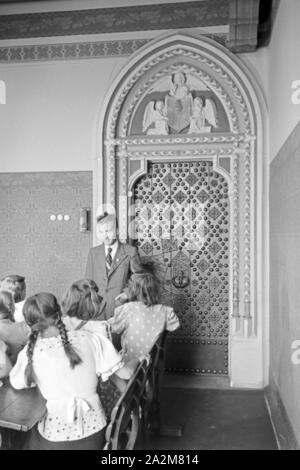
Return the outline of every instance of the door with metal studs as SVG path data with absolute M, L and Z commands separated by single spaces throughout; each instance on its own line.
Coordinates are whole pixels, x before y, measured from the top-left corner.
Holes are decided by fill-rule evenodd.
M 133 194 L 135 233 L 136 243 L 143 261 L 152 265 L 160 281 L 161 289 L 161 302 L 173 307 L 179 318 L 181 326 L 177 331 L 168 335 L 166 362 L 166 370 L 175 373 L 187 373 L 228 375 L 229 294 L 229 210 L 228 185 L 224 176 L 214 170 L 212 161 L 178 161 L 149 164 L 148 171 L 135 185 Z

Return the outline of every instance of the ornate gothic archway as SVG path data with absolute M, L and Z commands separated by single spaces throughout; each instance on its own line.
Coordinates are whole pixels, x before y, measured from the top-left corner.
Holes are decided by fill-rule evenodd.
M 261 220 L 263 213 L 262 186 L 264 171 L 263 115 L 265 111 L 260 94 L 241 62 L 224 48 L 213 41 L 202 37 L 192 37 L 183 33 L 164 36 L 148 44 L 137 52 L 129 61 L 110 88 L 100 117 L 99 142 L 95 173 L 95 206 L 105 203 L 115 206 L 118 213 L 121 238 L 127 239 L 130 226 L 130 207 L 137 183 L 154 164 L 163 164 L 184 162 L 208 162 L 214 172 L 222 176 L 228 185 L 229 217 L 229 235 L 228 239 L 229 265 L 228 297 L 229 313 L 229 366 L 224 366 L 223 372 L 229 372 L 232 385 L 256 387 L 266 384 L 264 347 L 265 349 L 266 320 L 263 314 L 267 298 L 262 297 L 260 287 L 265 281 L 265 275 L 263 271 L 262 248 L 265 230 Z M 193 105 L 195 98 L 202 98 L 203 104 L 212 101 L 216 120 L 206 118 L 201 130 L 191 126 L 191 120 L 183 122 L 186 117 L 193 118 Z M 190 109 L 184 95 L 172 102 L 172 91 L 165 88 L 177 72 L 183 74 L 187 92 L 192 100 Z M 155 118 L 156 104 L 159 100 L 165 104 L 164 113 L 168 124 L 167 128 L 161 127 Z M 206 373 L 218 373 L 218 370 L 208 369 Z M 148 119 L 147 108 L 152 113 Z

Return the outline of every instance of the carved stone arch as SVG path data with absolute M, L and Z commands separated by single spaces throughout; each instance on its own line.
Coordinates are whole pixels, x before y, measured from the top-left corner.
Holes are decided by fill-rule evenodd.
M 95 208 L 103 204 L 111 204 L 117 210 L 122 240 L 127 238 L 128 207 L 134 182 L 145 173 L 149 162 L 177 160 L 185 156 L 190 159 L 213 161 L 216 168 L 220 168 L 231 185 L 231 235 L 230 239 L 231 263 L 230 379 L 234 385 L 255 387 L 265 385 L 266 379 L 264 359 L 265 337 L 263 312 L 267 303 L 267 297 L 263 298 L 260 292 L 259 283 L 264 283 L 266 274 L 262 271 L 263 261 L 257 258 L 257 252 L 260 252 L 265 234 L 262 219 L 264 210 L 262 201 L 263 181 L 266 176 L 264 167 L 265 145 L 263 138 L 263 129 L 266 111 L 263 98 L 250 73 L 239 59 L 222 46 L 210 39 L 181 33 L 175 33 L 162 36 L 138 50 L 129 60 L 112 84 L 101 107 L 94 179 L 95 186 L 94 197 Z M 133 134 L 132 129 L 134 117 L 150 89 L 160 80 L 181 69 L 200 81 L 217 97 L 225 112 L 229 127 L 226 131 L 207 134 L 189 135 L 185 134 L 159 135 Z

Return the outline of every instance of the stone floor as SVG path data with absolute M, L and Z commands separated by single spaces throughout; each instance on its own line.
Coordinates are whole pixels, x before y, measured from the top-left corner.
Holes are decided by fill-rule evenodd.
M 253 450 L 277 450 L 276 441 L 264 399 L 264 391 L 249 390 L 182 388 L 166 387 L 162 389 L 161 404 L 164 427 L 163 431 L 176 431 L 176 426 L 182 426 L 182 437 L 151 436 L 144 448 L 156 450 Z

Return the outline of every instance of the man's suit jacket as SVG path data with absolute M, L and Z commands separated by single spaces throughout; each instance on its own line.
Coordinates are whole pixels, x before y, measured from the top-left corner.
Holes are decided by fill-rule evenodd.
M 99 293 L 104 299 L 104 307 L 103 309 L 105 320 L 113 316 L 115 307 L 115 299 L 125 288 L 132 273 L 137 272 L 141 269 L 141 262 L 136 247 L 135 247 L 119 242 L 119 244 L 109 272 L 107 272 L 105 254 L 105 249 L 104 244 L 91 248 L 88 255 L 85 277 L 95 281 L 99 288 Z

